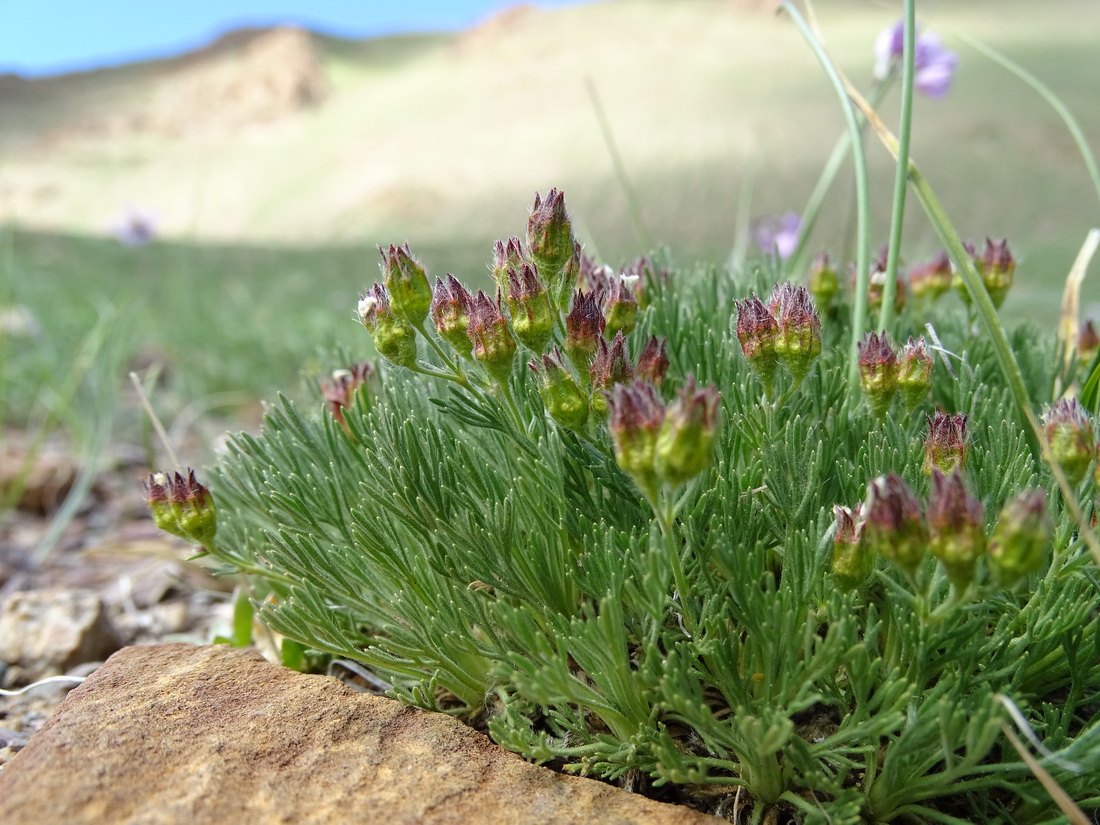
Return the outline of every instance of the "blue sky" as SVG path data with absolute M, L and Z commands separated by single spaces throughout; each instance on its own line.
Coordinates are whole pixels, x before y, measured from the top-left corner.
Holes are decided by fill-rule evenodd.
M 182 52 L 202 45 L 232 27 L 294 22 L 337 35 L 359 37 L 407 31 L 458 30 L 469 26 L 516 2 L 509 0 L 144 0 L 0 0 L 0 71 L 34 75 L 83 70 Z M 576 4 L 583 0 L 537 0 L 534 5 L 546 7 Z

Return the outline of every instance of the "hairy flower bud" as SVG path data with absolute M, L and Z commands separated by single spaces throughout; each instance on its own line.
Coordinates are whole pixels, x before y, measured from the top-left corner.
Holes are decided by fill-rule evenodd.
M 634 379 L 634 371 L 626 354 L 625 340 L 621 331 L 615 335 L 613 343 L 609 346 L 604 338 L 600 338 L 597 343 L 597 350 L 589 371 L 593 391 L 592 406 L 595 411 L 603 416 L 607 411 L 606 397 L 600 390 L 610 390 L 615 384 L 628 383 Z
M 608 397 L 609 415 L 609 428 L 613 443 L 616 460 L 620 468 L 629 475 L 646 495 L 654 498 L 659 484 L 656 468 L 656 448 L 658 436 L 665 419 L 665 407 L 653 385 L 638 381 L 627 384 L 616 384 Z
M 379 354 L 398 366 L 409 367 L 415 365 L 417 356 L 416 333 L 413 327 L 404 319 L 396 315 L 391 308 L 390 297 L 385 287 L 377 283 L 359 300 L 358 313 L 360 321 L 371 334 L 374 345 Z
M 517 348 L 501 308 L 501 299 L 499 291 L 495 302 L 480 290 L 472 300 L 469 326 L 467 332 L 473 344 L 472 351 L 473 357 L 480 362 L 492 378 L 502 385 L 507 385 L 511 373 L 514 354 Z
M 1007 245 L 1007 239 L 996 242 L 986 238 L 982 256 L 975 263 L 994 306 L 1000 307 L 1013 283 L 1016 263 Z
M 467 332 L 470 320 L 471 296 L 464 286 L 452 275 L 448 273 L 445 282 L 437 277 L 430 312 L 433 324 L 441 339 L 446 342 L 463 357 L 470 357 L 473 344 Z
M 1044 493 L 1041 489 L 1024 491 L 1005 505 L 1000 514 L 990 542 L 989 554 L 995 576 L 1004 586 L 1011 586 L 1024 577 L 1040 569 L 1045 551 L 1052 539 L 1052 526 L 1046 514 Z
M 605 320 L 601 312 L 594 293 L 573 292 L 572 308 L 565 320 L 566 336 L 563 347 L 566 354 L 582 378 L 588 376 L 589 368 L 597 350 L 598 340 L 602 339 L 605 326 Z
M 951 288 L 953 274 L 953 268 L 949 257 L 946 252 L 940 251 L 927 263 L 911 268 L 909 272 L 909 287 L 914 297 L 930 304 Z
M 776 348 L 776 340 L 780 331 L 776 319 L 760 299 L 753 294 L 742 302 L 734 302 L 737 309 L 736 333 L 743 352 L 750 367 L 764 386 L 766 392 L 770 397 L 778 359 Z
M 858 362 L 861 387 L 875 416 L 881 419 L 885 417 L 887 411 L 898 389 L 898 368 L 897 357 L 889 342 L 885 333 L 868 332 L 858 346 Z
M 493 245 L 493 260 L 491 266 L 491 274 L 494 282 L 499 289 L 506 290 L 508 286 L 508 271 L 519 271 L 527 261 L 523 248 L 522 240 L 514 237 L 506 241 L 496 240 Z
M 870 551 L 879 554 L 899 567 L 912 578 L 924 555 L 928 541 L 928 532 L 922 517 L 920 502 L 902 478 L 892 473 L 872 479 L 868 484 L 866 500 L 861 509 L 864 521 L 862 536 Z
M 1076 398 L 1063 398 L 1056 402 L 1043 416 L 1043 428 L 1050 454 L 1060 465 L 1070 483 L 1076 485 L 1085 477 L 1095 450 L 1095 439 L 1091 421 L 1086 411 Z
M 507 301 L 512 323 L 512 329 L 517 339 L 534 352 L 541 353 L 550 341 L 556 322 L 555 314 L 551 306 L 547 291 L 537 278 L 535 267 L 529 263 L 525 263 L 518 269 L 509 269 L 507 273 Z
M 556 189 L 551 189 L 544 200 L 536 193 L 533 209 L 528 221 L 527 236 L 528 254 L 537 267 L 538 274 L 543 283 L 555 286 L 560 283 L 560 273 L 577 250 L 564 200 L 564 195 Z
M 863 526 L 859 505 L 853 510 L 847 507 L 834 506 L 836 525 L 832 561 L 832 572 L 838 584 L 843 588 L 849 590 L 859 586 L 867 577 L 873 568 L 874 556 L 860 539 Z
M 667 353 L 667 341 L 663 338 L 658 340 L 656 336 L 650 336 L 639 355 L 636 371 L 636 375 L 639 380 L 645 380 L 657 386 L 662 383 L 670 365 Z
M 705 469 L 712 461 L 712 449 L 719 427 L 719 394 L 713 385 L 698 390 L 693 376 L 689 375 L 673 403 L 668 408 L 658 438 L 656 448 L 656 464 L 659 477 L 673 488 L 686 483 Z
M 563 363 L 561 351 L 556 346 L 551 352 L 529 362 L 529 367 L 540 377 L 539 394 L 548 413 L 561 426 L 575 430 L 582 430 L 589 414 L 589 402 L 585 393 Z
M 151 475 L 145 483 L 148 507 L 158 528 L 172 535 L 205 547 L 211 545 L 217 532 L 217 514 L 213 499 L 206 487 L 197 481 L 194 471 L 189 469 L 186 477 L 178 472 L 171 474 L 159 473 Z
M 911 411 L 927 397 L 932 385 L 933 360 L 928 352 L 923 336 L 916 339 L 910 337 L 898 356 L 898 387 L 906 404 L 907 410 Z
M 933 468 L 927 512 L 927 519 L 930 532 L 930 549 L 933 555 L 940 560 L 950 580 L 961 591 L 971 583 L 978 558 L 986 551 L 986 540 L 984 507 L 968 488 L 961 470 L 957 466 L 947 476 L 937 468 Z
M 414 327 L 419 327 L 428 315 L 432 299 L 432 292 L 423 267 L 412 257 L 407 244 L 397 248 L 391 244 L 388 250 L 378 247 L 383 259 L 382 268 L 386 288 L 389 294 L 393 312 Z
M 927 416 L 928 432 L 925 442 L 924 472 L 930 474 L 936 469 L 943 473 L 949 473 L 957 467 L 966 467 L 968 444 L 967 422 L 968 416 L 964 413 L 948 414 L 937 411 L 934 415 Z
M 603 314 L 606 319 L 605 336 L 610 337 L 621 331 L 628 334 L 634 329 L 638 306 L 633 293 L 633 276 L 621 276 L 612 279 L 608 292 L 603 302 Z
M 776 286 L 769 301 L 768 306 L 777 322 L 778 333 L 775 339 L 775 352 L 784 362 L 797 382 L 801 381 L 809 371 L 814 360 L 820 355 L 822 347 L 820 319 L 810 293 L 805 287 L 787 282 Z
M 828 310 L 839 291 L 839 281 L 836 269 L 831 263 L 829 257 L 826 253 L 819 253 L 814 259 L 810 269 L 808 287 L 818 307 L 823 311 Z

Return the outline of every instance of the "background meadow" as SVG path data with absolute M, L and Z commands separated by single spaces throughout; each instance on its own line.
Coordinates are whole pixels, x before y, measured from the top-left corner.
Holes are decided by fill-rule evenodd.
M 356 296 L 377 277 L 377 245 L 408 240 L 433 277 L 451 271 L 473 285 L 484 285 L 491 241 L 522 233 L 521 216 L 537 190 L 563 189 L 586 249 L 613 266 L 662 246 L 674 263 L 723 262 L 753 252 L 746 228 L 758 217 L 802 208 L 843 126 L 833 94 L 791 22 L 754 2 L 617 0 L 554 10 L 519 6 L 470 31 L 349 41 L 318 35 L 297 40 L 290 61 L 261 46 L 265 32 L 239 32 L 196 54 L 80 74 L 31 80 L 0 77 L 0 386 L 4 426 L 35 433 L 64 431 L 79 441 L 106 427 L 118 438 L 148 437 L 125 376 L 132 369 L 142 376 L 158 411 L 181 432 L 207 419 L 251 424 L 258 402 L 282 391 L 303 398 L 329 369 L 372 355 L 368 335 L 353 321 Z M 953 36 L 962 31 L 1007 54 L 1056 90 L 1080 121 L 1096 152 L 1100 123 L 1094 32 L 1100 29 L 1100 6 L 1090 0 L 1058 0 L 1037 8 L 1021 0 L 922 3 L 918 15 L 961 56 L 954 86 L 943 100 L 916 99 L 913 152 L 964 238 L 1007 237 L 1021 265 L 1003 315 L 1053 325 L 1065 274 L 1100 210 L 1078 153 L 1055 112 L 1032 90 Z M 856 83 L 870 83 L 873 37 L 900 13 L 879 3 L 834 0 L 815 9 L 829 48 Z M 283 69 L 303 72 L 321 90 L 279 110 L 253 106 L 233 82 L 266 81 Z M 811 247 L 848 261 L 844 238 L 852 215 L 851 175 L 840 174 Z M 893 173 L 885 151 L 870 145 L 875 236 L 885 241 Z M 147 246 L 126 247 L 109 230 L 127 208 L 151 216 L 158 238 Z M 908 211 L 904 258 L 918 264 L 938 249 L 932 232 L 915 204 Z M 616 150 L 640 209 L 637 219 L 613 163 Z M 1085 283 L 1083 304 L 1100 301 L 1100 284 Z M 896 120 L 896 94 L 881 109 Z

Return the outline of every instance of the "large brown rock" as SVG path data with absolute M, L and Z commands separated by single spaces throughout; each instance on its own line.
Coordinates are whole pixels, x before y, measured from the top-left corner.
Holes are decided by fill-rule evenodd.
M 720 820 L 678 807 L 654 802 L 589 779 L 563 776 L 527 763 L 450 717 L 407 707 L 388 699 L 357 693 L 332 678 L 299 674 L 268 663 L 253 652 L 229 648 L 172 644 L 122 649 L 69 696 L 46 725 L 0 773 L 0 823 L 64 822 L 68 825 L 116 823 L 326 823 L 448 825 L 573 823 L 699 825 Z

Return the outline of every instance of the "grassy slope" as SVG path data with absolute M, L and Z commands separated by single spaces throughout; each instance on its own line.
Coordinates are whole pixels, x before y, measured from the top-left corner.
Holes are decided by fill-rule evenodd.
M 323 39 L 334 92 L 326 106 L 275 127 L 248 132 L 239 141 L 142 139 L 69 145 L 47 154 L 27 148 L 35 134 L 60 124 L 62 106 L 95 110 L 149 93 L 155 79 L 147 67 L 127 67 L 59 82 L 47 106 L 8 98 L 0 176 L 38 175 L 44 188 L 42 219 L 100 232 L 122 202 L 149 204 L 181 240 L 134 252 L 98 240 L 17 234 L 7 249 L 3 303 L 25 303 L 42 321 L 39 346 L 20 355 L 64 361 L 106 302 L 131 306 L 135 343 L 169 366 L 181 398 L 238 389 L 263 394 L 293 385 L 296 372 L 320 347 L 364 345 L 366 335 L 349 320 L 356 291 L 376 277 L 374 243 L 409 239 L 435 274 L 446 268 L 468 279 L 481 276 L 491 240 L 520 232 L 533 191 L 564 187 L 584 238 L 611 262 L 640 251 L 584 86 L 587 77 L 596 85 L 638 191 L 649 232 L 680 260 L 723 259 L 730 248 L 739 194 L 750 177 L 753 213 L 800 208 L 842 124 L 831 92 L 790 23 L 765 14 L 747 15 L 717 1 L 620 0 L 591 6 L 515 17 L 509 27 L 465 35 L 392 38 L 361 43 Z M 1037 96 L 978 55 L 963 50 L 957 88 L 943 101 L 918 100 L 914 152 L 965 236 L 1007 235 L 1024 262 L 1005 312 L 1051 319 L 1064 273 L 1088 227 L 1100 224 L 1100 209 L 1073 148 L 1056 118 Z M 1100 14 L 1094 0 L 1059 0 L 1037 13 L 1030 4 L 1010 1 L 922 5 L 931 23 L 971 32 L 1013 56 L 1060 91 L 1092 137 L 1100 133 L 1091 37 Z M 862 2 L 829 2 L 817 9 L 831 49 L 858 81 L 870 73 L 869 43 L 892 15 Z M 891 174 L 884 153 L 872 146 L 878 231 L 885 235 Z M 935 243 L 913 204 L 907 254 L 922 258 Z M 830 242 L 847 213 L 848 185 L 843 180 L 823 236 Z M 334 241 L 342 245 L 270 252 L 269 242 Z M 1100 298 L 1095 278 L 1085 297 Z

